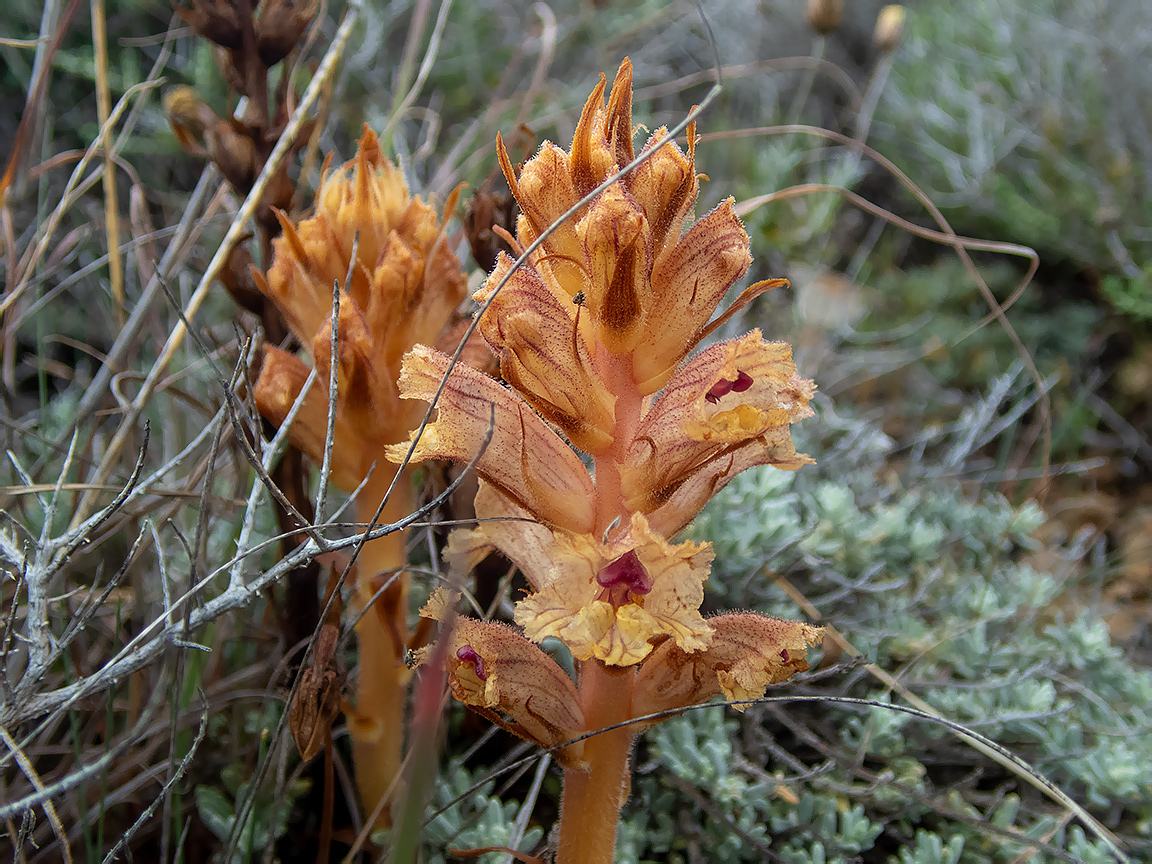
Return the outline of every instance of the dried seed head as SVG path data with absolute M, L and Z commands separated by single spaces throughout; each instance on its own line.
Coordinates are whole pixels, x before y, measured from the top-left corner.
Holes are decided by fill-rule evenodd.
M 260 9 L 259 17 L 256 23 L 257 54 L 264 65 L 270 68 L 288 56 L 300 41 L 312 21 L 319 6 L 319 0 L 265 0 Z
M 231 50 L 240 50 L 244 43 L 244 33 L 246 28 L 251 26 L 252 8 L 248 0 L 192 0 L 191 8 L 176 6 L 175 12 L 200 35 L 219 46 Z
M 822 36 L 827 35 L 837 29 L 841 22 L 844 5 L 843 0 L 808 0 L 806 12 L 806 19 L 815 32 Z

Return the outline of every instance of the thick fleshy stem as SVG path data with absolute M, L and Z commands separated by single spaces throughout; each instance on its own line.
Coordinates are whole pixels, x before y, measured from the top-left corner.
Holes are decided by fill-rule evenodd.
M 361 804 L 367 817 L 373 813 L 392 785 L 401 765 L 406 670 L 402 660 L 407 639 L 407 604 L 409 576 L 405 571 L 405 532 L 399 531 L 367 542 L 359 555 L 355 596 L 357 615 L 381 586 L 395 575 L 394 581 L 356 625 L 359 658 L 356 708 L 349 724 L 353 745 L 353 760 Z M 394 469 L 380 457 L 370 479 L 357 497 L 357 515 L 362 524 L 372 520 L 394 475 Z M 401 475 L 377 523 L 383 525 L 394 522 L 410 513 L 413 506 L 410 478 Z M 373 827 L 379 829 L 391 827 L 390 808 L 384 805 Z
M 612 864 L 617 824 L 630 787 L 629 754 L 635 735 L 634 727 L 625 726 L 590 737 L 584 744 L 584 767 L 565 768 L 559 830 L 559 843 L 556 864 Z M 632 693 L 637 667 L 608 666 L 594 659 L 581 664 L 580 697 L 589 732 L 631 719 Z
M 598 345 L 595 357 L 596 370 L 607 389 L 615 398 L 615 413 L 612 444 L 606 452 L 595 458 L 595 516 L 597 532 L 604 532 L 617 517 L 628 518 L 625 508 L 619 465 L 625 463 L 639 424 L 643 399 L 633 378 L 631 355 L 615 355 Z
M 556 864 L 612 864 L 619 813 L 630 789 L 629 754 L 636 732 L 633 727 L 627 726 L 597 734 L 584 743 L 584 767 L 565 768 Z M 638 428 L 643 400 L 633 378 L 631 355 L 615 355 L 598 346 L 595 361 L 600 378 L 616 399 L 612 447 L 595 459 L 596 494 L 596 531 L 605 531 L 617 517 L 629 518 L 624 505 L 619 465 L 624 462 Z M 630 720 L 636 667 L 609 666 L 594 658 L 580 663 L 580 698 L 588 732 Z

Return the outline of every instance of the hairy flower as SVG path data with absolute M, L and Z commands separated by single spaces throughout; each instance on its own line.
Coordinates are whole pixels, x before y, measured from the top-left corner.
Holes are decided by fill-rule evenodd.
M 417 342 L 437 344 L 466 292 L 466 281 L 434 210 L 417 198 L 410 197 L 400 172 L 384 157 L 374 133 L 365 126 L 356 157 L 335 171 L 325 166 L 313 216 L 295 224 L 278 212 L 284 234 L 274 242 L 274 261 L 267 275 L 255 273 L 258 288 L 280 307 L 293 333 L 312 353 L 321 381 L 326 381 L 333 361 L 339 364 L 338 420 L 335 476 L 342 487 L 345 474 L 363 474 L 360 454 L 402 439 L 418 420 L 420 407 L 400 401 L 396 383 L 403 354 Z M 293 354 L 268 348 L 255 394 L 261 413 L 281 423 L 307 376 L 307 365 Z M 294 441 L 316 461 L 320 461 L 328 407 L 326 386 L 317 386 L 308 395 L 291 433 Z M 332 290 L 335 283 L 341 286 L 339 357 L 331 356 Z M 446 207 L 453 208 L 455 192 Z
M 705 545 L 669 541 L 738 472 L 760 464 L 792 469 L 811 461 L 792 447 L 790 425 L 808 416 L 814 385 L 798 376 L 787 344 L 765 342 L 758 331 L 708 348 L 689 361 L 687 355 L 732 309 L 713 320 L 717 305 L 751 262 L 748 238 L 728 201 L 684 231 L 698 189 L 692 130 L 686 155 L 659 130 L 649 141 L 650 158 L 564 221 L 519 270 L 502 254 L 477 300 L 492 301 L 477 324 L 497 355 L 507 387 L 428 348 L 416 347 L 405 360 L 399 386 L 405 398 L 431 401 L 439 391 L 437 419 L 413 442 L 390 446 L 387 458 L 471 460 L 483 481 L 476 499 L 477 528 L 455 532 L 447 553 L 458 568 L 498 549 L 518 566 L 533 590 L 516 604 L 515 620 L 533 642 L 555 636 L 580 660 L 627 668 L 645 662 L 656 646 L 670 643 L 690 655 L 709 649 L 713 631 L 699 611 L 713 552 Z M 502 146 L 497 151 L 520 212 L 517 241 L 530 245 L 581 197 L 632 160 L 631 65 L 623 62 L 605 106 L 603 79 L 586 104 L 569 152 L 547 142 L 516 176 Z M 744 301 L 778 281 L 747 289 Z M 592 472 L 572 447 L 591 455 Z
M 451 616 L 450 605 L 454 600 L 439 588 L 421 613 L 423 617 L 448 622 L 447 666 L 449 685 L 456 698 L 509 732 L 544 747 L 552 747 L 582 735 L 584 729 L 584 719 L 576 689 L 572 681 L 556 663 L 538 647 L 506 625 Z M 579 760 L 583 747 L 579 742 L 558 752 L 561 763 L 570 764 Z M 425 648 L 422 659 L 432 653 Z
M 812 382 L 797 376 L 789 344 L 764 342 L 756 329 L 741 338 L 713 345 L 682 366 L 641 421 L 621 473 L 626 504 L 631 509 L 648 514 L 654 529 L 671 537 L 686 525 L 706 502 L 738 474 L 753 466 L 770 465 L 791 471 L 814 460 L 794 450 L 789 425 L 813 414 L 808 404 L 815 391 Z
M 722 693 L 729 700 L 745 700 L 761 697 L 769 685 L 783 681 L 809 668 L 805 658 L 809 646 L 820 644 L 824 628 L 748 613 L 734 613 L 707 619 L 713 634 L 708 650 L 690 653 L 670 639 L 657 647 L 642 667 L 636 681 L 633 696 L 634 717 L 698 704 Z M 741 711 L 747 706 L 734 706 Z

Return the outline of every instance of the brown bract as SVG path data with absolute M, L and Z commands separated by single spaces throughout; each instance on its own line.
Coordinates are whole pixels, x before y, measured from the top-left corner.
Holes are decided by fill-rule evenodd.
M 356 158 L 334 170 L 325 169 L 312 216 L 297 223 L 278 212 L 284 234 L 274 242 L 274 262 L 267 274 L 254 274 L 259 289 L 276 303 L 297 339 L 311 350 L 321 383 L 311 389 L 290 435 L 303 451 L 319 463 L 327 420 L 327 381 L 333 361 L 338 364 L 337 444 L 333 479 L 343 488 L 351 475 L 364 476 L 361 454 L 370 453 L 374 460 L 378 447 L 404 439 L 424 410 L 415 402 L 400 402 L 396 384 L 403 354 L 416 343 L 436 344 L 466 294 L 466 281 L 434 209 L 410 195 L 399 171 L 384 157 L 375 134 L 365 127 Z M 308 377 L 308 365 L 294 355 L 269 347 L 255 391 L 261 413 L 280 423 Z M 331 348 L 331 316 L 333 285 L 342 286 L 338 356 L 333 358 Z M 450 212 L 455 200 L 454 192 L 446 206 Z

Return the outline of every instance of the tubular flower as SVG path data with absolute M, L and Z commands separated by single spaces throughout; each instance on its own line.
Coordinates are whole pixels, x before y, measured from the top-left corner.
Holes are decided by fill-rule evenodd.
M 513 734 L 544 747 L 553 747 L 580 735 L 585 727 L 576 687 L 565 672 L 541 649 L 506 625 L 458 617 L 453 620 L 447 647 L 449 686 L 457 699 Z M 442 589 L 437 589 L 421 612 L 422 617 L 443 621 L 451 620 L 451 605 L 456 599 Z M 579 759 L 583 749 L 580 743 L 560 751 L 561 762 L 567 763 Z M 425 648 L 419 658 L 424 661 L 432 652 Z
M 705 503 L 739 473 L 751 467 L 767 464 L 790 471 L 814 461 L 806 455 L 796 453 L 791 440 L 790 425 L 814 414 L 808 403 L 814 393 L 814 383 L 797 376 L 789 344 L 764 342 L 756 329 L 743 337 L 711 346 L 679 369 L 642 420 L 621 470 L 625 502 L 630 509 L 648 514 L 654 529 L 671 536 L 687 525 Z
M 410 197 L 399 170 L 384 157 L 374 133 L 365 126 L 356 157 L 334 171 L 326 163 L 313 215 L 296 225 L 278 213 L 284 234 L 274 242 L 274 263 L 267 274 L 253 273 L 259 289 L 279 306 L 295 336 L 312 352 L 321 381 L 326 380 L 333 361 L 330 348 L 332 291 L 336 282 L 344 288 L 340 311 L 338 440 L 342 446 L 334 447 L 334 477 L 342 489 L 351 490 L 362 476 L 361 455 L 376 446 L 401 440 L 420 418 L 418 406 L 400 401 L 396 384 L 403 354 L 416 343 L 436 344 L 466 293 L 466 281 L 434 210 L 417 198 Z M 282 421 L 308 375 L 303 360 L 274 348 L 268 348 L 255 392 L 260 411 L 276 423 Z M 320 461 L 327 420 L 327 387 L 315 387 L 307 397 L 290 435 L 315 460 Z M 456 195 L 452 195 L 446 208 L 451 211 Z
M 708 619 L 713 632 L 710 648 L 691 654 L 669 639 L 657 647 L 637 677 L 633 697 L 633 713 L 639 716 L 696 704 L 722 693 L 730 700 L 746 700 L 762 696 L 769 685 L 781 682 L 808 668 L 805 658 L 808 646 L 820 644 L 823 628 L 747 613 L 735 613 Z M 734 706 L 741 712 L 748 706 Z

